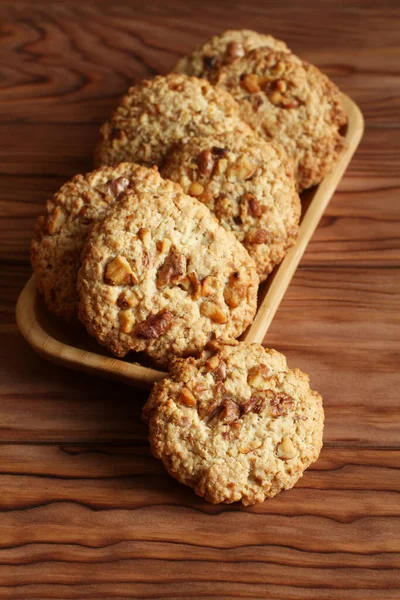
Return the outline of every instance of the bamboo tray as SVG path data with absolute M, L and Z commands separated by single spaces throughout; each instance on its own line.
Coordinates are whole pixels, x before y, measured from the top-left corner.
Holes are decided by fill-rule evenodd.
M 75 369 L 103 376 L 143 388 L 150 388 L 154 382 L 165 377 L 166 373 L 145 365 L 145 359 L 140 363 L 111 357 L 101 346 L 82 329 L 72 331 L 47 313 L 42 299 L 36 291 L 35 277 L 32 276 L 21 293 L 17 304 L 16 315 L 18 327 L 21 333 L 34 350 L 50 361 Z M 299 239 L 267 281 L 260 286 L 258 310 L 254 322 L 240 338 L 249 342 L 262 342 L 302 256 L 362 137 L 364 125 L 362 114 L 357 105 L 347 96 L 342 97 L 348 117 L 348 123 L 345 135 L 347 143 L 347 149 L 331 174 L 318 186 L 302 195 L 302 216 Z

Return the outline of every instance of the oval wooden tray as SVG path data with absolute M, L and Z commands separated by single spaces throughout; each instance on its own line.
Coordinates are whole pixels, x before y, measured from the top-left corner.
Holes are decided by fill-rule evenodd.
M 110 356 L 82 329 L 72 331 L 47 313 L 43 302 L 36 289 L 35 277 L 33 275 L 21 293 L 17 304 L 16 315 L 19 330 L 34 350 L 51 361 L 74 369 L 104 376 L 144 388 L 150 388 L 154 382 L 163 378 L 166 374 L 144 364 L 127 359 L 118 359 Z M 317 187 L 301 195 L 303 210 L 299 238 L 296 244 L 266 282 L 259 287 L 259 307 L 254 321 L 241 338 L 249 342 L 262 342 L 308 243 L 316 228 L 354 153 L 362 137 L 364 125 L 362 114 L 357 105 L 347 96 L 342 97 L 348 117 L 348 124 L 345 136 L 347 143 L 347 149 L 331 174 Z

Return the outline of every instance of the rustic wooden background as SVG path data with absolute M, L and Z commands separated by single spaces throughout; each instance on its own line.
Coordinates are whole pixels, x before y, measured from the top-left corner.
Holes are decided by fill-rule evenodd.
M 399 316 L 400 92 L 400 2 L 354 0 L 347 2 L 312 0 L 285 2 L 247 0 L 243 2 L 152 1 L 106 2 L 102 1 L 20 2 L 0 0 L 0 180 L 1 184 L 0 257 L 1 280 L 0 335 L 0 598 L 14 599 L 233 598 L 328 600 L 399 600 L 400 594 L 400 533 Z M 52 366 L 34 354 L 17 332 L 14 313 L 17 296 L 30 274 L 28 246 L 35 217 L 40 213 L 44 200 L 71 175 L 89 170 L 97 129 L 132 80 L 168 70 L 180 55 L 208 36 L 229 27 L 247 26 L 285 39 L 293 50 L 325 70 L 360 106 L 366 119 L 366 135 L 306 254 L 264 342 L 288 354 L 290 364 L 307 370 L 326 403 L 325 445 L 320 459 L 292 491 L 252 508 L 210 506 L 167 476 L 160 464 L 150 457 L 145 428 L 139 419 L 144 393 Z

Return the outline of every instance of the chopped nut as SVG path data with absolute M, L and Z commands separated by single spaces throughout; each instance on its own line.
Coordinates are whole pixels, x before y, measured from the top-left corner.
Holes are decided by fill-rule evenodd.
M 206 361 L 205 366 L 208 371 L 211 371 L 213 376 L 215 380 L 220 382 L 225 381 L 227 373 L 227 364 L 217 355 L 215 355 Z
M 204 316 L 208 317 L 214 322 L 220 324 L 225 324 L 228 320 L 227 316 L 223 313 L 221 309 L 214 303 L 209 301 L 206 301 L 201 304 L 200 309 L 200 313 Z
M 282 104 L 284 108 L 288 109 L 292 109 L 297 108 L 300 106 L 300 102 L 297 99 L 293 98 L 283 98 L 282 100 Z
M 259 92 L 261 88 L 260 89 L 258 78 L 256 75 L 252 74 L 246 74 L 242 76 L 241 81 L 241 85 L 244 89 L 250 93 L 254 93 Z
M 227 46 L 226 51 L 226 56 L 229 62 L 231 62 L 236 59 L 242 57 L 246 54 L 245 53 L 243 46 L 240 42 L 235 41 L 231 41 Z
M 277 417 L 282 416 L 287 414 L 288 410 L 293 409 L 294 405 L 294 399 L 286 394 L 284 393 L 277 393 L 271 392 L 273 397 L 269 400 L 270 404 L 270 409 L 272 416 Z
M 228 160 L 224 158 L 218 160 L 216 165 L 215 168 L 215 173 L 219 175 L 222 175 L 226 170 L 228 166 Z
M 186 406 L 191 407 L 195 406 L 197 402 L 195 397 L 192 393 L 188 388 L 184 387 L 181 392 L 180 397 L 180 401 Z
M 284 459 L 287 460 L 291 459 L 295 457 L 297 453 L 295 448 L 291 439 L 287 437 L 284 437 L 281 442 L 277 447 L 277 453 L 279 457 Z
M 111 181 L 109 185 L 109 189 L 112 195 L 116 198 L 122 194 L 126 189 L 129 185 L 130 182 L 128 178 L 124 177 L 120 177 L 115 180 Z
M 205 177 L 209 177 L 214 169 L 215 164 L 210 150 L 203 150 L 199 155 L 197 159 L 198 169 L 200 174 Z
M 193 182 L 190 186 L 188 192 L 191 195 L 196 197 L 201 195 L 204 191 L 204 187 L 201 183 L 197 182 Z
M 193 300 L 197 300 L 201 295 L 201 283 L 197 276 L 197 274 L 193 271 L 191 271 L 188 275 L 188 279 L 193 289 L 192 294 L 192 298 Z
M 237 403 L 229 399 L 228 399 L 223 402 L 221 407 L 221 411 L 219 415 L 221 420 L 225 423 L 232 423 L 237 420 L 240 414 L 240 410 Z
M 259 413 L 262 408 L 264 403 L 264 398 L 261 396 L 251 396 L 248 400 L 241 404 L 241 410 L 243 414 L 247 414 L 251 412 Z
M 215 282 L 216 284 L 215 278 L 210 276 L 207 276 L 202 280 L 201 285 L 201 296 L 206 297 L 207 297 L 211 295 L 215 292 Z
M 258 389 L 264 389 L 266 381 L 270 378 L 271 374 L 270 369 L 265 365 L 261 364 L 257 366 L 250 369 L 248 374 L 247 381 L 253 388 Z
M 118 316 L 120 325 L 123 332 L 129 334 L 132 330 L 133 326 L 135 322 L 134 318 L 133 318 L 131 310 L 124 310 L 120 311 Z
M 157 338 L 166 331 L 168 330 L 172 323 L 173 315 L 169 310 L 164 309 L 159 312 L 155 314 L 150 313 L 145 320 L 140 323 L 136 328 L 136 333 L 137 337 L 147 339 L 153 339 Z
M 136 276 L 133 272 L 129 263 L 125 257 L 121 256 L 117 256 L 106 265 L 104 277 L 104 282 L 109 285 L 115 286 L 116 285 L 130 285 L 135 284 L 139 281 Z
M 275 85 L 276 85 L 277 90 L 282 93 L 284 93 L 287 89 L 287 83 L 283 80 L 278 80 Z
M 251 244 L 261 244 L 269 242 L 270 236 L 269 232 L 263 229 L 256 229 L 258 230 L 253 230 L 251 231 L 247 234 L 245 239 L 246 243 Z
M 224 298 L 227 305 L 231 308 L 236 308 L 247 295 L 248 285 L 244 282 L 242 280 L 240 273 L 236 271 L 237 272 L 232 273 L 230 277 L 227 285 L 224 290 Z
M 139 239 L 141 240 L 144 246 L 148 246 L 151 240 L 151 236 L 150 232 L 146 229 L 144 228 L 140 228 L 138 232 Z
M 246 194 L 246 198 L 248 205 L 248 210 L 250 215 L 257 218 L 261 217 L 262 213 L 261 206 L 258 200 L 253 196 L 249 194 Z
M 243 156 L 243 157 L 239 159 L 236 163 L 231 166 L 228 172 L 228 177 L 233 178 L 237 180 L 246 180 L 250 178 L 254 174 L 258 167 L 253 163 L 249 161 L 247 157 Z
M 66 216 L 63 210 L 59 206 L 58 205 L 48 218 L 47 225 L 48 234 L 53 235 L 58 232 L 66 220 Z
M 138 304 L 138 300 L 130 291 L 126 290 L 125 290 L 123 291 L 122 291 L 117 300 L 117 306 L 121 308 L 122 309 L 132 308 L 132 307 L 137 305 Z
M 187 263 L 185 255 L 178 253 L 174 250 L 172 250 L 165 259 L 164 262 L 158 270 L 156 279 L 156 283 L 158 288 L 168 285 L 180 283 L 186 274 L 186 263 Z
M 275 64 L 272 70 L 273 75 L 276 77 L 281 77 L 285 71 L 285 65 L 283 62 L 279 62 Z
M 157 243 L 157 248 L 160 253 L 166 253 L 170 250 L 172 243 L 168 238 L 165 238 L 161 241 L 160 239 Z
M 270 102 L 276 106 L 279 106 L 281 103 L 283 99 L 283 98 L 282 94 L 278 91 L 273 91 L 269 96 L 269 98 Z
M 197 395 L 201 395 L 200 396 L 206 393 L 208 389 L 208 387 L 204 384 L 200 382 L 198 382 L 192 386 Z

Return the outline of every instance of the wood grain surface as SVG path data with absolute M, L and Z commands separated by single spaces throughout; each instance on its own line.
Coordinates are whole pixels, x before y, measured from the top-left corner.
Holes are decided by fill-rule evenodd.
M 16 2 L 0 0 L 0 282 L 0 599 L 52 599 L 193 598 L 295 600 L 400 600 L 400 422 L 399 400 L 400 318 L 400 135 L 400 6 L 398 2 L 304 0 L 283 3 L 251 0 L 244 2 L 110 1 Z M 367 122 L 364 140 L 316 232 L 264 342 L 287 354 L 290 363 L 310 373 L 313 386 L 323 394 L 326 412 L 325 444 L 321 457 L 294 489 L 255 507 L 211 506 L 167 476 L 160 464 L 151 457 L 140 412 L 146 393 L 53 366 L 36 356 L 18 334 L 14 314 L 16 299 L 30 273 L 28 250 L 33 224 L 45 201 L 70 175 L 90 169 L 92 151 L 99 126 L 132 81 L 169 69 L 180 55 L 212 34 L 229 27 L 250 27 L 282 37 L 295 52 L 324 69 L 360 106 Z

